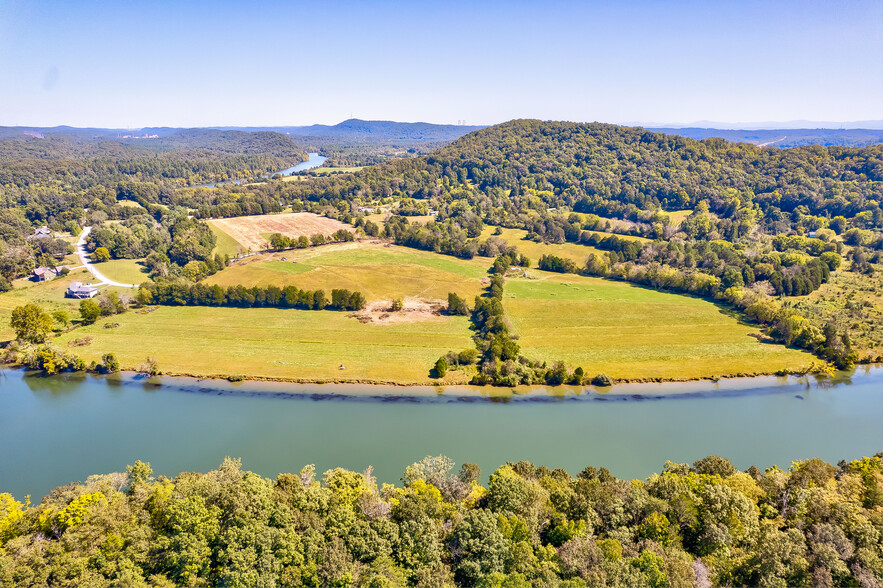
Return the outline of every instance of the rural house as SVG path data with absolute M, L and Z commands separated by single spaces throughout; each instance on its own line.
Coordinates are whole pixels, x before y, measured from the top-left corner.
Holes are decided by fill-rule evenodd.
M 37 281 L 46 281 L 56 277 L 57 275 L 56 270 L 43 266 L 41 266 L 34 269 L 32 273 L 33 278 Z
M 98 291 L 95 287 L 90 284 L 83 284 L 80 282 L 72 282 L 66 291 L 65 296 L 71 298 L 77 298 L 82 299 L 87 298 L 91 298 L 97 295 Z
M 50 228 L 44 225 L 44 226 L 35 230 L 34 234 L 27 237 L 27 239 L 49 238 L 52 236 L 52 232 Z

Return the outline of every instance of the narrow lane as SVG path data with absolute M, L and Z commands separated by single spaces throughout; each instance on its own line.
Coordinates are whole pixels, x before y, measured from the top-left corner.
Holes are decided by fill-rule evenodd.
M 89 260 L 85 247 L 85 240 L 93 227 L 85 227 L 81 233 L 76 244 L 77 253 L 82 263 L 100 283 L 94 285 L 100 285 L 104 284 L 114 286 L 128 288 L 137 288 L 138 284 L 129 284 L 117 282 L 106 277 L 98 270 L 94 266 Z

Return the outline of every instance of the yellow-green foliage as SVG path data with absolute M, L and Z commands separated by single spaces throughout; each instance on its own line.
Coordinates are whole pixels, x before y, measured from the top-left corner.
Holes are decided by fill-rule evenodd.
M 77 497 L 64 507 L 57 511 L 50 509 L 42 510 L 38 516 L 39 526 L 48 532 L 52 532 L 55 528 L 62 531 L 68 528 L 83 524 L 93 505 L 97 504 L 106 498 L 104 494 L 100 492 L 84 493 Z
M 12 495 L 8 493 L 0 493 L 0 548 L 13 534 L 15 525 L 22 517 L 26 505 L 16 501 Z
M 452 473 L 453 462 L 439 455 L 407 467 L 402 488 L 387 483 L 379 493 L 371 476 L 339 468 L 327 470 L 318 483 L 311 465 L 297 475 L 281 474 L 273 481 L 241 469 L 239 460 L 226 459 L 216 471 L 153 479 L 148 463 L 127 468 L 128 473 L 89 477 L 86 483 L 58 488 L 36 506 L 18 503 L 9 494 L 0 494 L 0 585 L 219 585 L 250 586 L 289 585 L 353 586 L 432 585 L 530 586 L 538 585 L 691 586 L 704 575 L 713 586 L 811 586 L 821 578 L 836 586 L 875 585 L 883 580 L 881 517 L 883 510 L 883 474 L 880 456 L 861 458 L 839 468 L 816 459 L 794 462 L 788 470 L 738 472 L 726 459 L 711 456 L 690 465 L 667 462 L 664 471 L 645 480 L 620 480 L 588 467 L 577 477 L 526 462 L 505 464 L 491 474 L 487 498 L 475 503 L 477 486 Z

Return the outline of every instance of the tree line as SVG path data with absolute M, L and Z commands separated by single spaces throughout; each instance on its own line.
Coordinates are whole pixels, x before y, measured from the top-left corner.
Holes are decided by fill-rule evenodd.
M 324 290 L 304 290 L 291 285 L 280 288 L 274 285 L 263 287 L 248 287 L 236 285 L 225 288 L 218 285 L 209 285 L 202 283 L 171 282 L 151 283 L 147 282 L 140 286 L 135 298 L 139 305 L 202 306 L 249 308 L 295 308 L 305 310 L 362 310 L 365 306 L 367 298 L 359 291 L 352 291 L 345 289 L 332 289 L 330 299 Z
M 426 458 L 406 468 L 400 484 L 378 483 L 370 468 L 360 473 L 336 467 L 319 475 L 313 465 L 269 479 L 243 469 L 239 460 L 226 458 L 218 469 L 205 473 L 190 472 L 171 477 L 155 475 L 149 463 L 137 461 L 123 472 L 97 475 L 56 488 L 36 504 L 0 492 L 0 585 L 252 586 L 541 586 L 579 588 L 590 586 L 876 586 L 883 583 L 880 513 L 883 508 L 883 468 L 879 454 L 833 465 L 816 458 L 791 462 L 790 467 L 739 470 L 725 458 L 710 455 L 691 464 L 666 461 L 661 472 L 642 480 L 618 479 L 607 468 L 588 466 L 576 475 L 524 461 L 506 463 L 492 471 L 485 485 L 479 466 L 465 462 L 457 471 L 446 456 Z

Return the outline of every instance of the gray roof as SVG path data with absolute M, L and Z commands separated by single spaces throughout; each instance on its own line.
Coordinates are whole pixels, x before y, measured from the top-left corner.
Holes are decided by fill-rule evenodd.
M 88 292 L 93 291 L 98 289 L 89 284 L 84 285 L 80 282 L 72 282 L 69 286 L 68 290 L 72 292 Z

